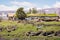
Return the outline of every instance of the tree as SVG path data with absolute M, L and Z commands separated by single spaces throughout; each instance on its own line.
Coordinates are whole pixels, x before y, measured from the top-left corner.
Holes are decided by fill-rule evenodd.
M 47 12 L 43 11 L 43 14 L 46 15 L 46 13 Z
M 17 18 L 22 20 L 26 18 L 26 15 L 23 9 L 25 8 L 22 7 L 20 8 L 18 8 L 16 12 L 16 16 Z
M 2 17 L 0 17 L 0 23 L 2 21 Z
M 37 13 L 37 10 L 34 8 L 32 8 L 32 13 Z
M 26 13 L 31 14 L 32 10 L 30 8 L 29 11 Z

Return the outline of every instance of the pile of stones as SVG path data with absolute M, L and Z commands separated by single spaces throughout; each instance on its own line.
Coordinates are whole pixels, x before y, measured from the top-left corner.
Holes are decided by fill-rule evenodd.
M 4 31 L 5 30 L 8 32 L 15 31 L 18 27 L 14 25 L 12 26 L 8 25 L 10 26 L 4 27 L 5 26 L 0 26 L 0 32 Z
M 32 32 L 30 31 L 26 33 L 26 36 L 41 36 L 39 35 L 46 36 L 52 36 L 50 37 L 55 36 L 60 36 L 60 31 L 55 31 L 57 32 L 53 31 L 48 31 L 44 32 L 44 31 Z
M 6 30 L 9 32 L 14 31 L 18 28 L 15 26 L 9 26 L 7 28 L 6 26 Z

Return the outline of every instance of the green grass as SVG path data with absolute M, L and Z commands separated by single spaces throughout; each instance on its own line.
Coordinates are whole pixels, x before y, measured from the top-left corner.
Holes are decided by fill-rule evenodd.
M 35 26 L 34 26 L 31 24 L 18 23 L 16 22 L 18 21 L 12 21 L 14 22 L 10 21 L 2 21 L 1 23 L 0 21 L 0 26 L 4 27 L 8 27 L 10 25 L 16 25 L 18 27 L 15 31 L 9 32 L 6 31 L 8 30 L 5 30 L 1 32 L 0 31 L 0 35 L 3 35 L 4 38 L 6 38 L 10 39 L 18 37 L 19 39 L 24 40 L 24 39 L 27 40 L 41 40 L 39 39 L 44 40 L 60 40 L 60 37 L 47 37 L 49 38 L 42 36 L 33 36 L 29 37 L 25 36 L 25 33 L 29 31 L 31 31 L 36 32 L 37 30 L 36 31 L 37 27 Z M 60 30 L 60 27 L 58 26 L 44 26 L 38 30 L 49 31 L 53 31 L 51 30 L 56 31 Z M 42 22 L 45 24 L 60 24 L 60 22 Z M 10 36 L 6 36 L 9 34 Z M 16 36 L 11 36 L 13 35 L 14 35 Z
M 27 14 L 27 16 L 58 16 L 58 15 L 54 13 L 49 14 L 45 14 L 43 13 L 41 14 L 37 13 L 39 14 L 35 14 L 31 13 L 33 14 Z

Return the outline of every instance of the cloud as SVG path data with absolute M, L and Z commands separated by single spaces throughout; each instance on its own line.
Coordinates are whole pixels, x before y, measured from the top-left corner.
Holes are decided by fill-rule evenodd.
M 16 6 L 12 6 L 0 5 L 0 11 L 5 11 L 12 10 L 16 10 L 18 8 Z
M 22 7 L 32 8 L 38 6 L 34 4 L 35 3 L 25 2 L 20 2 L 12 1 L 11 4 L 14 5 Z
M 37 7 L 39 8 L 36 9 L 43 9 L 41 8 Z
M 44 5 L 43 9 L 50 8 L 52 8 L 50 6 L 46 5 Z
M 60 2 L 57 1 L 53 6 L 55 8 L 60 8 Z
M 37 10 L 41 9 L 52 8 L 60 8 L 60 2 L 57 1 L 56 3 L 51 6 L 47 5 L 47 4 L 42 7 L 43 8 L 39 7 L 40 6 L 34 3 L 24 1 L 24 2 L 11 1 L 10 0 L 10 4 L 9 2 L 10 6 L 8 6 L 4 4 L 0 4 L 0 11 L 5 11 L 12 10 L 16 10 L 20 7 L 24 7 L 25 9 L 26 10 L 27 10 L 31 8 L 37 8 Z
M 43 9 L 50 8 L 60 8 L 60 2 L 56 1 L 56 3 L 51 6 L 47 5 L 44 5 Z
M 4 11 L 11 10 L 17 10 L 17 8 L 22 7 L 24 7 L 26 9 L 30 8 L 37 7 L 34 3 L 26 2 L 21 2 L 11 1 L 9 4 L 12 6 L 8 6 L 4 4 L 0 4 L 0 11 Z

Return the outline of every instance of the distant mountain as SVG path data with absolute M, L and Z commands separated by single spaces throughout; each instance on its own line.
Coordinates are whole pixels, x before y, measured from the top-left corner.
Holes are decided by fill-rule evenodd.
M 60 8 L 49 8 L 45 9 L 41 9 L 37 11 L 39 12 L 42 13 L 46 12 L 44 13 L 53 13 L 60 14 Z
M 0 11 L 1 12 L 5 12 L 14 13 L 16 11 Z
M 39 9 L 38 12 L 41 13 L 45 13 L 43 12 L 48 13 L 55 13 L 60 14 L 60 8 L 49 8 L 45 9 Z M 5 13 L 6 14 L 11 13 L 15 13 L 17 11 L 0 11 L 0 13 Z M 24 11 L 27 12 L 27 10 Z
M 8 14 L 9 13 L 15 13 L 15 11 L 0 11 L 0 13 Z

